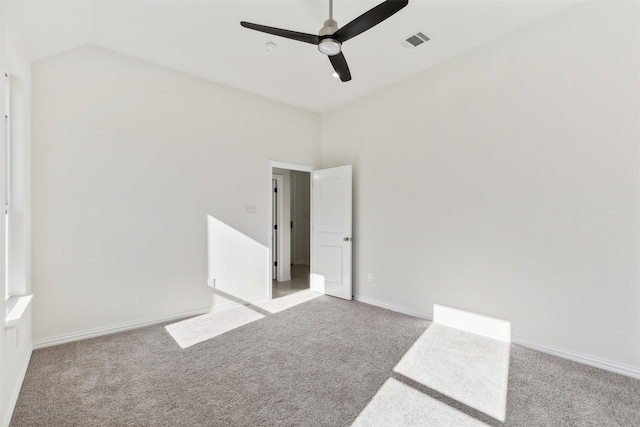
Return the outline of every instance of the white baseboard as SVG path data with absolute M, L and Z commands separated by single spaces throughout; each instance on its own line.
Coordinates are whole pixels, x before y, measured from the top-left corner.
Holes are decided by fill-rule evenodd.
M 623 375 L 634 378 L 640 379 L 640 368 L 626 365 L 592 356 L 557 348 L 537 344 L 522 338 L 512 335 L 511 338 L 511 343 L 537 351 L 580 363 Z M 433 320 L 432 314 L 418 313 L 411 310 L 367 298 L 363 298 L 359 296 L 354 296 L 354 300 L 394 311 L 416 317 L 428 320 Z
M 31 357 L 31 354 L 33 350 L 33 346 L 31 346 L 28 352 L 29 356 L 25 358 L 25 360 L 20 368 L 19 379 L 16 383 L 9 397 L 9 403 L 7 407 L 7 411 L 4 419 L 0 421 L 0 426 L 9 426 L 19 395 L 23 383 L 25 378 Z
M 211 306 L 175 314 L 170 316 L 120 324 L 102 328 L 98 328 L 55 337 L 38 340 L 34 340 L 32 350 L 96 337 L 143 327 L 183 318 L 205 314 L 211 312 Z M 513 344 L 605 370 L 634 378 L 640 379 L 640 368 L 630 366 L 596 357 L 562 349 L 541 345 L 516 336 L 511 335 L 511 340 Z M 431 314 L 421 313 L 383 302 L 354 295 L 354 300 L 371 305 L 419 318 L 430 320 L 434 319 Z M 17 401 L 20 388 L 14 391 L 12 409 Z M 214 309 L 219 309 L 237 305 L 236 303 L 230 303 L 219 306 Z M 24 378 L 28 365 L 28 359 L 21 372 L 21 378 Z M 266 298 L 261 297 L 255 300 L 261 300 Z M 0 425 L 8 425 L 8 420 L 6 423 Z
M 512 336 L 512 343 L 520 346 L 569 360 L 598 368 L 623 375 L 634 378 L 640 379 L 640 368 L 630 366 L 610 361 L 600 358 L 575 352 L 537 344 L 522 338 L 516 336 Z
M 49 338 L 41 339 L 33 341 L 33 349 L 43 348 L 82 340 L 129 330 L 135 329 L 169 321 L 205 314 L 211 312 L 212 307 L 203 307 L 205 308 L 196 309 L 174 314 L 174 315 L 124 323 L 105 327 L 81 331 Z
M 396 306 L 390 304 L 367 298 L 363 298 L 357 295 L 353 295 L 353 299 L 357 301 L 383 308 L 396 312 L 419 318 L 425 319 L 431 321 L 433 320 L 433 316 L 430 314 L 420 313 L 404 308 Z

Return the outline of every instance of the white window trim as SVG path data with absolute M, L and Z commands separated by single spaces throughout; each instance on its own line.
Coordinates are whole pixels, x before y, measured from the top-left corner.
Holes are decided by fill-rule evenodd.
M 11 170 L 11 145 L 12 140 L 11 123 L 12 114 L 11 113 L 11 76 L 5 69 L 4 74 L 5 82 L 4 105 L 4 118 L 5 122 L 4 147 L 5 180 L 4 187 L 5 192 L 4 203 L 4 225 L 5 229 L 4 242 L 4 248 L 5 252 L 4 257 L 5 272 L 4 283 L 4 292 L 5 300 L 9 300 L 12 295 L 11 291 L 9 270 L 10 270 L 9 240 L 10 236 L 10 202 Z

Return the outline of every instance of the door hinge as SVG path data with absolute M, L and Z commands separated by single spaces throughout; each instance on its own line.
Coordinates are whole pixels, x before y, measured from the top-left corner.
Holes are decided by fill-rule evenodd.
M 274 229 L 277 230 L 277 225 L 274 225 Z
M 293 221 L 291 221 L 291 229 L 293 229 Z
M 274 266 L 278 267 L 277 266 L 277 262 L 278 261 L 274 262 Z
M 278 187 L 274 188 L 274 192 L 277 193 L 277 188 Z

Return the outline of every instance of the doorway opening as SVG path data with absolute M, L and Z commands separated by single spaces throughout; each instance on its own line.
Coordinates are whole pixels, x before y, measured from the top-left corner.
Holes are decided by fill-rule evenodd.
M 291 169 L 280 167 L 272 167 L 272 231 L 271 298 L 278 298 L 309 289 L 310 285 L 311 237 L 311 176 L 310 171 Z
M 273 269 L 274 264 L 269 265 L 267 287 L 269 300 L 274 297 L 274 290 L 279 291 L 283 282 L 291 282 L 292 264 L 304 267 L 294 267 L 294 277 L 298 274 L 304 278 L 305 282 L 288 293 L 294 293 L 306 289 L 323 294 L 349 300 L 353 299 L 352 266 L 352 165 L 346 165 L 323 169 L 273 161 L 269 160 L 269 194 L 273 194 L 273 173 L 282 174 L 284 190 L 281 206 L 282 218 L 279 227 L 275 228 L 271 218 L 279 217 L 280 213 L 273 214 L 274 197 L 268 196 L 269 214 L 268 237 L 270 257 L 269 262 L 278 262 L 275 275 Z M 298 182 L 295 187 L 301 191 L 308 191 L 308 201 L 303 197 L 305 208 L 296 212 L 306 220 L 301 222 L 296 220 L 291 228 L 291 180 Z M 298 225 L 309 228 L 298 228 L 304 252 L 297 252 L 295 248 L 291 249 L 291 237 Z M 276 229 L 275 242 L 277 248 L 273 250 L 274 236 Z M 309 270 L 302 270 L 308 265 Z M 285 201 L 289 197 L 289 204 Z

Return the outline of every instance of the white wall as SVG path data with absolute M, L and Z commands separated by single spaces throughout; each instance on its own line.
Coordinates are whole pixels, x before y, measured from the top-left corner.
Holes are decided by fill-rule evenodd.
M 31 84 L 30 66 L 20 35 L 19 29 L 12 27 L 6 16 L 5 4 L 0 3 L 0 91 L 0 114 L 1 120 L 0 131 L 0 200 L 5 201 L 5 165 L 4 150 L 5 138 L 4 119 L 5 113 L 4 94 L 8 89 L 4 75 L 5 70 L 11 75 L 11 122 L 12 146 L 10 162 L 11 166 L 10 238 L 9 255 L 10 265 L 8 287 L 12 296 L 22 296 L 31 292 L 30 273 L 30 212 L 31 208 L 30 171 L 30 138 Z M 31 308 L 29 307 L 20 320 L 16 328 L 5 330 L 3 317 L 3 331 L 0 338 L 0 425 L 7 425 L 17 398 L 28 364 L 32 348 L 31 329 Z M 5 279 L 4 214 L 0 222 L 0 267 L 0 283 L 2 283 L 2 298 L 0 298 L 0 313 L 5 313 L 6 303 L 4 296 Z
M 476 49 L 439 66 L 324 116 L 322 144 L 322 167 L 354 164 L 355 292 L 357 297 L 428 315 L 435 303 L 510 320 L 513 334 L 534 343 L 640 368 L 640 208 L 639 7 L 637 2 L 586 2 L 557 16 Z M 374 282 L 366 282 L 366 273 L 374 273 Z
M 212 290 L 207 287 L 208 268 L 216 262 L 211 259 L 211 219 L 234 230 L 239 245 L 253 245 L 260 254 L 268 247 L 268 159 L 310 165 L 316 164 L 321 123 L 320 116 L 94 47 L 88 46 L 33 63 L 33 242 L 34 340 L 42 340 L 124 323 L 166 317 L 212 305 Z M 268 288 L 268 256 L 262 257 L 227 270 L 227 285 L 248 286 L 252 291 L 238 293 L 245 299 Z M 245 214 L 245 206 L 256 206 L 256 214 Z

